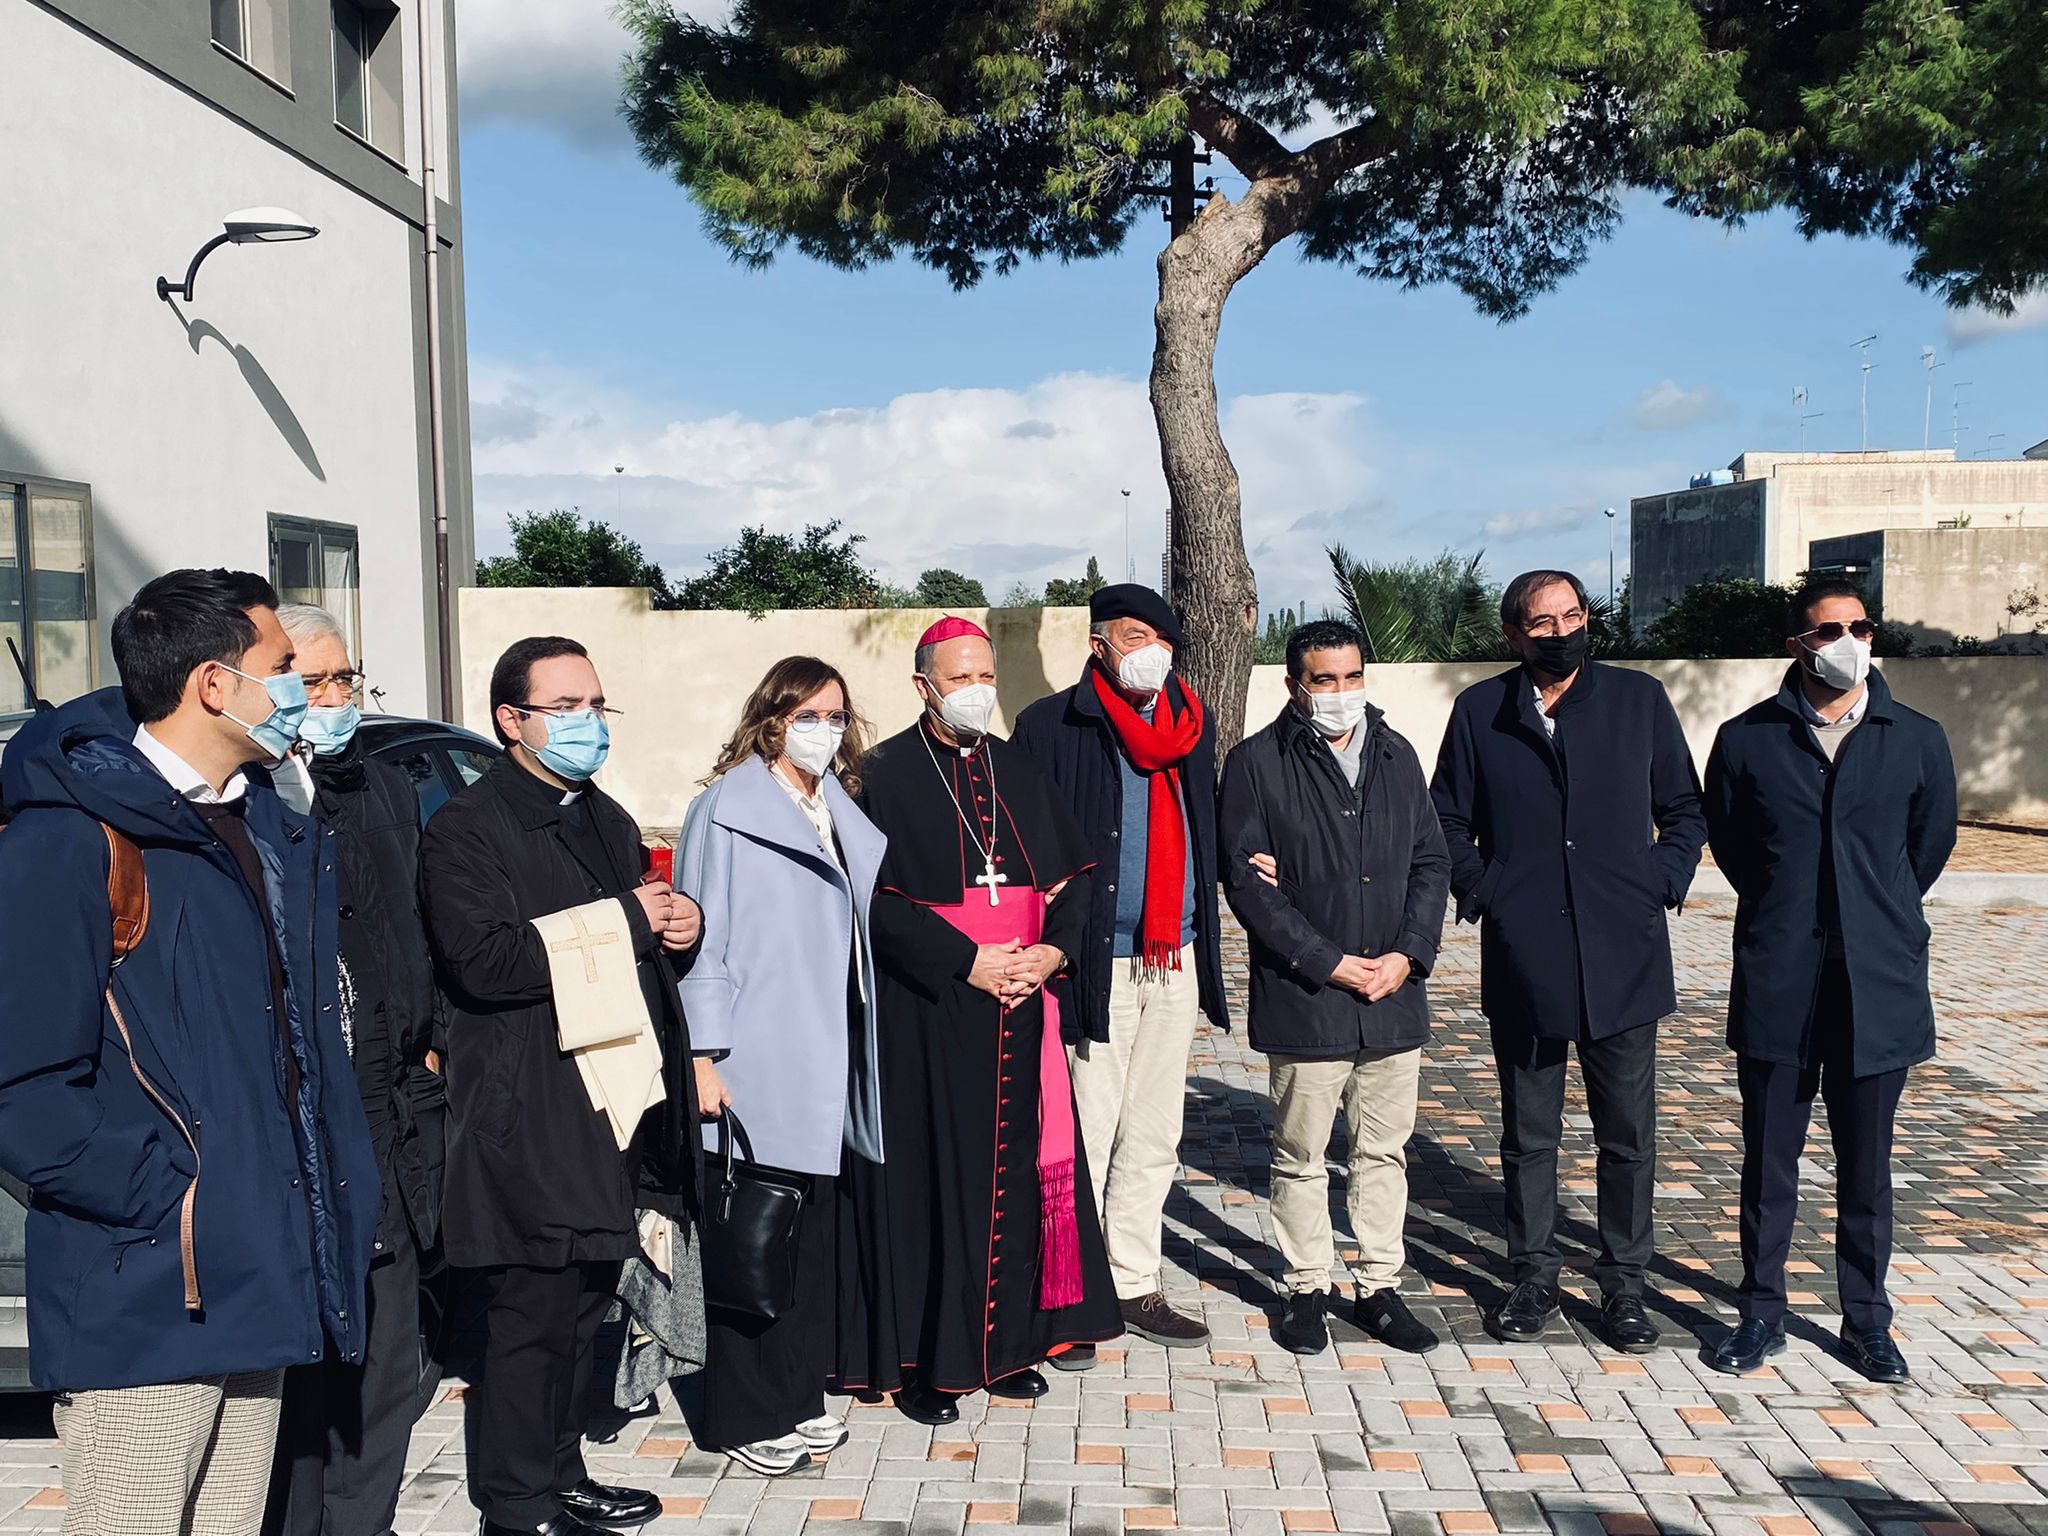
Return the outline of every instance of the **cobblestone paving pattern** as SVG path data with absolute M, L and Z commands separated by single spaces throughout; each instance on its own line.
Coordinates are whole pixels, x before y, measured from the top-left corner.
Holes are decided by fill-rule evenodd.
M 1667 1345 L 1643 1359 L 1615 1355 L 1591 1333 L 1592 1143 L 1575 1075 L 1564 1161 L 1568 1299 L 1565 1319 L 1538 1343 L 1504 1347 L 1485 1336 L 1478 1315 L 1502 1290 L 1497 1096 L 1477 1000 L 1477 942 L 1466 928 L 1446 944 L 1411 1162 L 1411 1300 L 1447 1337 L 1427 1359 L 1390 1354 L 1340 1324 L 1333 1350 L 1303 1362 L 1267 1337 L 1278 1259 L 1265 1206 L 1269 1155 L 1265 1064 L 1229 1035 L 1199 1038 L 1189 1086 L 1185 1181 L 1169 1205 L 1169 1291 L 1203 1307 L 1215 1335 L 1211 1349 L 1172 1352 L 1132 1338 L 1105 1350 L 1091 1374 L 1052 1374 L 1052 1395 L 1032 1406 L 968 1399 L 958 1426 L 930 1431 L 881 1403 L 853 1406 L 850 1443 L 813 1471 L 771 1483 L 696 1447 L 677 1404 L 594 1427 L 593 1474 L 659 1490 L 667 1512 L 649 1531 L 752 1536 L 991 1536 L 1020 1524 L 1097 1535 L 1179 1528 L 1256 1536 L 1339 1531 L 1434 1536 L 1553 1530 L 1568 1536 L 2048 1536 L 2048 1065 L 2048 911 L 1935 912 L 1935 973 L 1945 1035 L 1941 1060 L 1914 1073 L 1900 1120 L 1898 1240 L 1891 1283 L 1913 1384 L 1874 1388 L 1837 1360 L 1829 1239 L 1831 1160 L 1820 1114 L 1801 1170 L 1807 1197 L 1795 1246 L 1792 1348 L 1772 1366 L 1740 1380 L 1709 1372 L 1697 1356 L 1735 1315 L 1738 1124 L 1733 1072 L 1720 1039 L 1731 909 L 1697 904 L 1674 923 L 1683 1011 L 1664 1026 L 1658 1253 L 1651 1300 Z M 464 1389 L 452 1384 L 418 1428 L 397 1530 L 405 1534 L 476 1529 L 463 1483 Z M 62 1516 L 46 1410 L 15 1405 L 0 1440 L 0 1531 L 55 1530 Z M 1343 1234 L 1340 1131 L 1331 1194 Z M 1242 1006 L 1242 940 L 1230 958 Z

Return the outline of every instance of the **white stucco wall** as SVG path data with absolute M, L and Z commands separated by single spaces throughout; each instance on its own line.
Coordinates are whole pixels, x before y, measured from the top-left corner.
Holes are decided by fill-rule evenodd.
M 488 676 L 498 655 L 515 640 L 533 634 L 567 634 L 589 647 L 611 704 L 627 712 L 616 728 L 604 784 L 648 828 L 675 828 L 734 725 L 743 702 L 771 662 L 790 654 L 820 655 L 844 671 L 858 708 L 885 737 L 913 723 L 920 708 L 910 678 L 913 643 L 936 610 L 778 611 L 755 621 L 738 612 L 652 612 L 641 589 L 467 589 L 459 605 L 466 719 L 488 732 Z M 2048 818 L 2048 755 L 2032 749 L 2048 706 L 2048 657 L 1891 660 L 1881 665 L 1901 701 L 1942 721 L 1952 741 L 1964 808 L 1979 814 Z M 999 732 L 1030 702 L 1077 679 L 1088 655 L 1086 609 L 966 610 L 990 629 L 999 657 Z M 1626 663 L 1658 676 L 1669 691 L 1701 770 L 1720 723 L 1777 690 L 1785 663 L 1762 660 Z M 1432 767 L 1453 701 L 1462 689 L 1501 670 L 1501 663 L 1368 667 L 1367 693 Z M 1286 701 L 1283 667 L 1255 667 L 1247 697 L 1247 730 L 1264 728 Z
M 102 682 L 115 679 L 105 641 L 113 615 L 149 576 L 180 565 L 221 564 L 268 571 L 267 513 L 354 525 L 359 535 L 365 663 L 393 711 L 421 712 L 428 701 L 427 617 L 432 567 L 423 563 L 411 276 L 417 236 L 397 217 L 37 6 L 0 5 L 0 55 L 9 67 L 0 107 L 0 221 L 7 229 L 0 281 L 0 469 L 89 483 L 92 489 Z M 191 255 L 233 209 L 268 203 L 291 208 L 321 227 L 319 238 L 293 244 L 220 248 L 202 267 L 184 322 L 153 290 L 159 274 L 180 280 Z

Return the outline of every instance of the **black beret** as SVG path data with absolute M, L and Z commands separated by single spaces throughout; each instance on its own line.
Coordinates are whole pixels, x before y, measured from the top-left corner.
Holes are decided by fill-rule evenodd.
M 1169 644 L 1177 649 L 1183 644 L 1183 633 L 1178 619 L 1165 599 L 1152 589 L 1136 583 L 1120 583 L 1101 588 L 1092 595 L 1089 602 L 1091 624 L 1120 618 L 1136 619 L 1152 627 Z

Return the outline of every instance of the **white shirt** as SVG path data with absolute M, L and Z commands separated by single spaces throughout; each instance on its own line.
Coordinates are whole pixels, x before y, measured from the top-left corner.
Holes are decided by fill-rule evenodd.
M 1556 733 L 1556 721 L 1545 707 L 1542 688 L 1532 681 L 1531 690 L 1537 715 L 1547 735 L 1554 738 Z
M 218 794 L 207 781 L 180 756 L 153 736 L 146 726 L 139 726 L 133 739 L 135 747 L 166 781 L 187 800 L 201 804 L 231 803 L 241 799 L 247 788 L 247 778 L 241 770 L 236 770 Z
M 1811 726 L 1850 726 L 1859 721 L 1869 702 L 1869 691 L 1866 683 L 1854 704 L 1836 719 L 1830 720 L 1813 705 L 1801 685 L 1796 691 L 1802 714 Z

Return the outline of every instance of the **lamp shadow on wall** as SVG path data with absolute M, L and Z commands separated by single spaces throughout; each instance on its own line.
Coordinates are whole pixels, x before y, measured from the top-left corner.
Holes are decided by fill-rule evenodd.
M 175 301 L 167 301 L 184 329 L 195 356 L 208 339 L 216 341 L 232 356 L 246 384 L 285 442 L 315 479 L 325 483 L 327 477 L 314 445 L 288 400 L 254 354 L 245 346 L 231 342 L 216 326 L 206 321 L 189 319 Z

